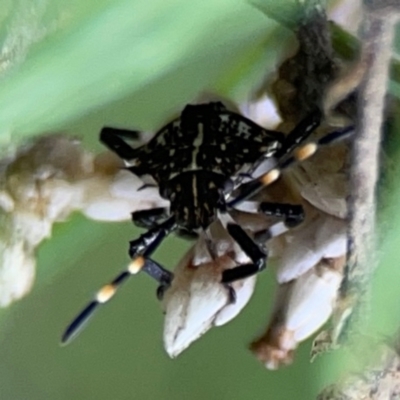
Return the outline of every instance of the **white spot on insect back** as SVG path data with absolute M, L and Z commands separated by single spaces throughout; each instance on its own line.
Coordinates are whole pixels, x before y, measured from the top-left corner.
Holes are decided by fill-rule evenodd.
M 201 146 L 203 142 L 204 136 L 203 128 L 203 124 L 199 122 L 198 127 L 198 133 L 193 143 L 194 148 L 193 151 L 192 156 L 192 160 L 188 170 L 194 170 L 198 169 L 197 164 L 197 155 Z
M 238 134 L 244 138 L 247 139 L 251 136 L 249 135 L 251 135 L 249 126 L 245 123 L 241 121 L 240 121 L 237 128 L 238 130 Z
M 161 145 L 162 146 L 166 145 L 165 136 L 165 132 L 166 134 L 165 130 L 157 139 L 157 144 Z

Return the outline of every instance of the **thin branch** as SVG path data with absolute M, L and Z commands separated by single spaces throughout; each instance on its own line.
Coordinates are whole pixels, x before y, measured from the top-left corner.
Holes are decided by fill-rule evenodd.
M 335 332 L 357 344 L 355 350 L 365 350 L 360 355 L 371 355 L 370 349 L 379 349 L 373 356 L 375 360 L 372 364 L 364 365 L 358 374 L 346 375 L 343 380 L 328 387 L 318 396 L 318 400 L 385 399 L 398 399 L 400 391 L 398 340 L 388 346 L 387 343 L 373 343 L 364 336 L 359 344 L 353 339 L 360 339 L 360 328 L 368 314 L 366 308 L 371 278 L 377 264 L 375 257 L 376 237 L 376 187 L 379 174 L 379 157 L 385 102 L 395 25 L 399 17 L 400 5 L 398 1 L 371 1 L 365 0 L 366 9 L 363 26 L 363 45 L 361 60 L 365 69 L 358 93 L 358 127 L 353 148 L 350 175 L 351 195 L 349 199 L 349 259 L 342 288 L 342 303 L 339 307 L 338 319 L 336 327 L 337 331 L 344 326 L 348 327 L 344 332 Z
M 354 329 L 355 323 L 360 321 L 361 314 L 366 315 L 364 306 L 366 302 L 371 275 L 376 267 L 376 261 L 373 256 L 375 244 L 376 202 L 376 187 L 379 170 L 379 156 L 384 108 L 395 22 L 394 14 L 388 14 L 367 9 L 364 20 L 364 45 L 362 53 L 362 62 L 366 65 L 365 74 L 360 86 L 358 96 L 359 123 L 352 153 L 350 176 L 351 195 L 349 201 L 349 213 L 350 217 L 349 234 L 349 260 L 342 288 L 343 298 L 350 300 L 350 307 L 352 311 L 352 324 L 349 333 Z M 347 309 L 344 314 L 349 314 Z

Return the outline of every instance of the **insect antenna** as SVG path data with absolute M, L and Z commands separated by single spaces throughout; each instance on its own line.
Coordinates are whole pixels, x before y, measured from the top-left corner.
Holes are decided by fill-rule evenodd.
M 169 285 L 172 279 L 172 273 L 166 270 L 153 260 L 139 256 L 134 259 L 129 263 L 128 267 L 109 283 L 103 286 L 96 294 L 94 298 L 73 320 L 68 326 L 62 335 L 61 344 L 66 345 L 72 341 L 85 327 L 100 305 L 107 303 L 113 297 L 124 282 L 130 277 L 143 270 L 163 285 Z

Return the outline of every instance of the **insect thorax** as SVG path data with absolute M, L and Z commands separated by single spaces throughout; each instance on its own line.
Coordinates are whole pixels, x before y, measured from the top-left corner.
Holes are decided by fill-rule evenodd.
M 165 186 L 160 189 L 163 195 L 170 200 L 170 213 L 174 215 L 179 226 L 183 227 L 191 232 L 201 228 L 205 229 L 213 222 L 216 217 L 217 209 L 223 209 L 225 203 L 224 196 L 224 185 L 227 179 L 222 175 L 203 170 L 185 172 L 180 174 L 173 179 L 167 182 Z
M 128 163 L 129 169 L 139 176 L 148 175 L 152 176 L 159 186 L 161 195 L 171 201 L 171 213 L 175 214 L 178 224 L 190 230 L 207 226 L 214 220 L 216 208 L 223 207 L 223 195 L 224 185 L 230 182 L 245 165 L 253 167 L 258 160 L 272 156 L 281 145 L 282 137 L 280 133 L 263 129 L 241 115 L 230 112 L 219 102 L 199 105 L 186 106 L 180 117 L 165 126 L 146 144 L 135 150 L 135 155 Z

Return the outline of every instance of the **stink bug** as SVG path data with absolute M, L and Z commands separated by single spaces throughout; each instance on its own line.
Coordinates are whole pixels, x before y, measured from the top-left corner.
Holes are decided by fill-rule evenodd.
M 99 305 L 106 302 L 113 297 L 120 285 L 132 275 L 142 270 L 159 282 L 158 294 L 160 298 L 173 280 L 173 274 L 150 258 L 165 237 L 174 231 L 181 235 L 196 235 L 202 232 L 206 235 L 211 223 L 218 219 L 225 222 L 227 232 L 251 261 L 222 271 L 220 283 L 228 289 L 230 301 L 235 301 L 235 294 L 230 284 L 253 275 L 265 268 L 267 256 L 263 243 L 276 232 L 269 230 L 257 232 L 252 239 L 242 227 L 230 217 L 230 212 L 238 207 L 246 207 L 246 200 L 279 178 L 281 171 L 296 162 L 304 160 L 312 156 L 319 146 L 328 144 L 350 134 L 352 127 L 329 134 L 314 143 L 303 143 L 320 124 L 321 112 L 317 110 L 304 118 L 287 136 L 280 132 L 264 129 L 245 117 L 227 110 L 221 102 L 205 104 L 186 106 L 179 117 L 161 128 L 149 142 L 137 148 L 133 148 L 124 140 L 137 137 L 137 132 L 108 128 L 101 130 L 100 138 L 103 143 L 125 161 L 126 168 L 140 177 L 150 176 L 163 198 L 170 202 L 170 207 L 144 210 L 133 213 L 133 222 L 148 230 L 137 239 L 130 242 L 129 253 L 132 260 L 127 269 L 99 291 L 94 299 L 69 325 L 61 339 L 64 343 L 73 338 Z M 266 215 L 279 217 L 286 226 L 296 226 L 304 220 L 304 212 L 300 205 L 262 202 L 255 211 Z M 264 161 L 272 161 L 273 167 L 256 178 L 251 176 Z

